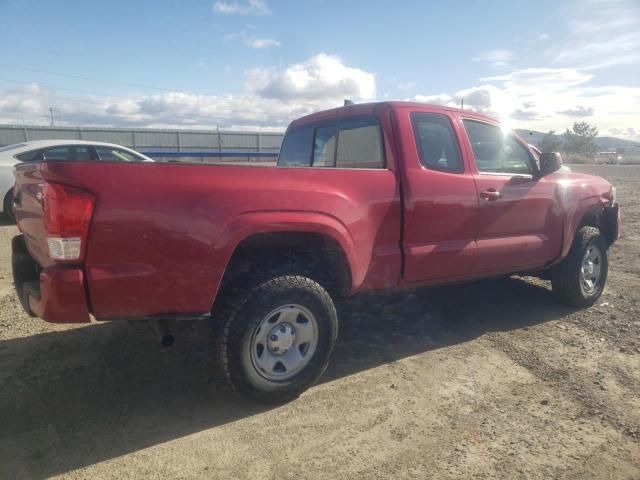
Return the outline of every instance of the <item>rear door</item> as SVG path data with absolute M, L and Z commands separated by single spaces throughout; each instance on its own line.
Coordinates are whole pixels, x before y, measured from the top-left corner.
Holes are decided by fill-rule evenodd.
M 473 274 L 482 274 L 511 271 L 541 266 L 557 257 L 560 252 L 561 244 L 562 219 L 556 197 L 555 184 L 537 176 L 537 167 L 528 147 L 512 133 L 503 131 L 499 125 L 473 119 L 462 119 L 462 124 L 466 133 L 466 147 L 472 162 L 473 176 L 476 184 L 480 203 L 478 218 L 477 244 L 478 250 Z
M 442 280 L 452 280 L 466 276 L 472 269 L 476 248 L 475 240 L 477 225 L 478 198 L 474 181 L 459 144 L 459 130 L 451 116 L 441 111 L 398 109 L 396 115 L 402 150 L 403 167 L 404 229 L 403 247 L 405 256 L 403 279 L 408 282 L 426 282 Z

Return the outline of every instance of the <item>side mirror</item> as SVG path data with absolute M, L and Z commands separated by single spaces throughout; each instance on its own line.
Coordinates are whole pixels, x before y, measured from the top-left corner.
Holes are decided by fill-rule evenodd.
M 542 153 L 539 158 L 540 170 L 540 175 L 544 176 L 554 172 L 560 169 L 562 165 L 562 159 L 560 153 L 552 152 L 548 152 L 546 153 Z

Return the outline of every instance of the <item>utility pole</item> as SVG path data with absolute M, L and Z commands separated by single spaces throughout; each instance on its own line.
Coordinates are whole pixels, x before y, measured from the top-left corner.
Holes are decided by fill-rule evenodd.
M 464 110 L 464 98 L 461 98 L 461 110 Z
M 50 107 L 49 109 L 50 113 L 51 125 L 52 128 L 54 125 L 54 120 L 53 107 Z

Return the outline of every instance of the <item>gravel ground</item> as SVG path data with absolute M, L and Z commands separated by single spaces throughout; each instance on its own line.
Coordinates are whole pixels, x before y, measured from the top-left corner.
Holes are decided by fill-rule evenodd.
M 0 478 L 311 478 L 513 478 L 640 479 L 640 166 L 582 166 L 573 169 L 601 175 L 617 185 L 624 216 L 624 237 L 611 249 L 609 286 L 596 306 L 577 312 L 554 303 L 547 282 L 529 278 L 514 278 L 401 294 L 360 297 L 340 305 L 341 335 L 332 363 L 321 383 L 294 402 L 275 408 L 260 406 L 236 396 L 211 376 L 206 327 L 190 321 L 177 325 L 177 345 L 169 352 L 159 349 L 151 324 L 124 322 L 75 326 L 53 325 L 24 316 L 12 292 L 8 242 L 17 230 L 11 226 L 0 227 Z

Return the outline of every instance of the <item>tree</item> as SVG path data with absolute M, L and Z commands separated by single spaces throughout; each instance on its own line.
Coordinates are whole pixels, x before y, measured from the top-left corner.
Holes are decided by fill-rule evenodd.
M 572 130 L 567 129 L 564 134 L 565 140 L 564 148 L 567 154 L 575 154 L 590 158 L 594 158 L 596 151 L 596 147 L 594 139 L 598 133 L 597 127 L 592 127 L 586 122 L 575 122 L 573 125 Z
M 550 130 L 538 143 L 538 147 L 542 153 L 551 152 L 558 152 L 562 146 L 562 142 L 558 135 L 556 135 L 554 130 Z

